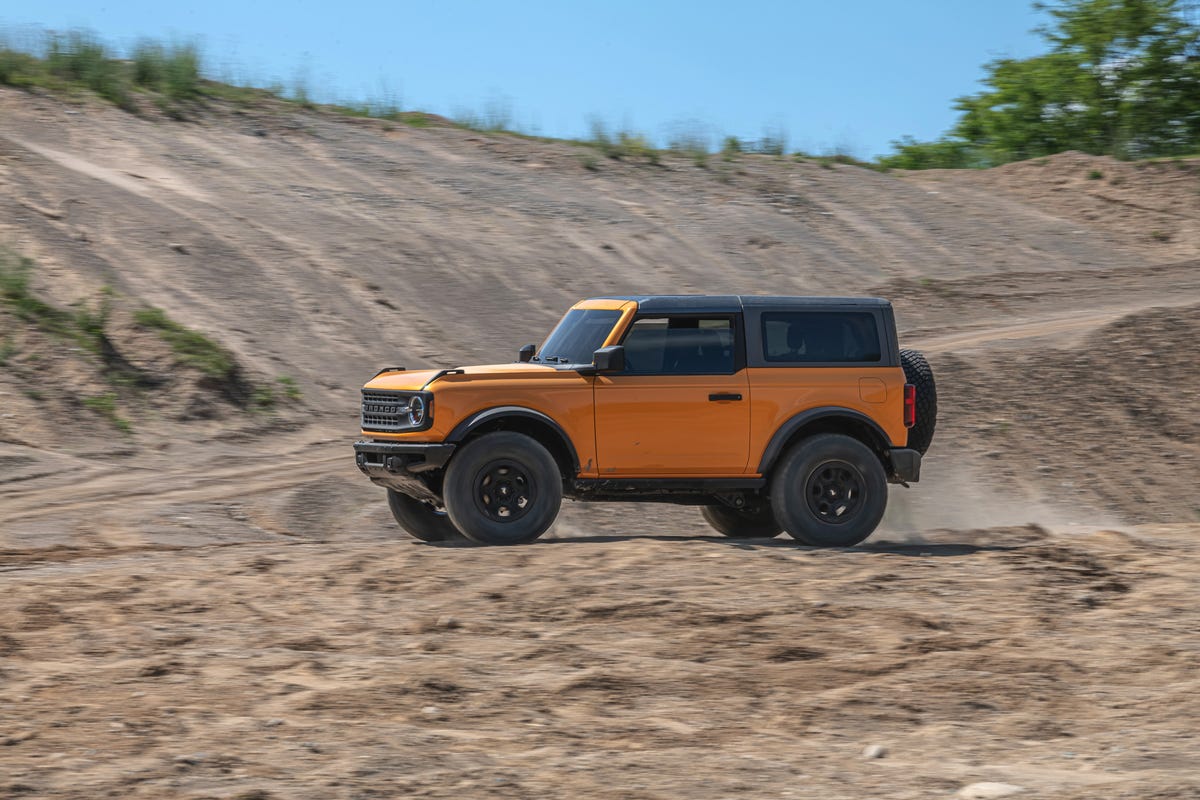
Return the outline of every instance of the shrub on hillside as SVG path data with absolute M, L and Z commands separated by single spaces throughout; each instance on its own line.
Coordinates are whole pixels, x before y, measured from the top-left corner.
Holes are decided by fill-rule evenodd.
M 121 64 L 108 50 L 104 44 L 90 34 L 77 31 L 61 35 L 51 35 L 48 41 L 45 60 L 49 74 L 67 83 L 82 85 L 118 106 L 127 109 L 132 107 L 127 76 Z

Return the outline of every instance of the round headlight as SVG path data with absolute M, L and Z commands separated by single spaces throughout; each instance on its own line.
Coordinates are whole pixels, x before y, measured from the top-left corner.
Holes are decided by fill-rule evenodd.
M 409 402 L 409 420 L 412 426 L 418 427 L 424 422 L 426 413 L 426 407 L 424 399 L 419 396 L 413 396 Z

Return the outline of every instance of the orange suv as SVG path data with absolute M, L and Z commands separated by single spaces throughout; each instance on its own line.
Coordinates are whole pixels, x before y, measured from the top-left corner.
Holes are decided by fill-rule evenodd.
M 919 352 L 899 348 L 892 305 L 881 299 L 742 296 L 639 296 L 588 299 L 574 305 L 540 346 L 523 346 L 516 363 L 414 372 L 397 367 L 382 370 L 362 389 L 361 426 L 364 439 L 354 444 L 358 469 L 387 490 L 389 506 L 398 524 L 417 539 L 439 541 L 462 535 L 483 544 L 516 544 L 537 538 L 554 522 L 564 497 L 584 501 L 646 501 L 697 505 L 714 529 L 731 537 L 769 537 L 784 532 L 806 545 L 851 547 L 871 535 L 885 511 L 889 483 L 917 482 L 922 458 L 933 436 L 937 396 L 931 370 Z

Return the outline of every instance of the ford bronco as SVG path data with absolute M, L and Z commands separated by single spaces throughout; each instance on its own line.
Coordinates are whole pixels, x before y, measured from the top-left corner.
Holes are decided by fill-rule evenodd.
M 362 388 L 361 439 L 354 446 L 358 468 L 387 492 L 390 509 L 399 525 L 418 540 L 439 541 L 462 536 L 483 544 L 514 544 L 536 539 L 554 523 L 563 498 L 598 501 L 647 501 L 697 505 L 712 528 L 730 537 L 774 537 L 781 532 L 812 546 L 853 546 L 868 537 L 879 523 L 887 504 L 888 484 L 916 483 L 936 423 L 936 390 L 930 366 L 918 351 L 900 350 L 892 306 L 881 299 L 744 296 L 638 296 L 587 299 L 572 307 L 540 346 L 525 345 L 514 363 L 433 370 L 383 369 Z

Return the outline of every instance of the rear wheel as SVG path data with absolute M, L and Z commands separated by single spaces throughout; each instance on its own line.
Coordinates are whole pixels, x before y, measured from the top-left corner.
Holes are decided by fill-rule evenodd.
M 768 504 L 754 509 L 737 509 L 721 504 L 714 504 L 702 507 L 701 512 L 705 520 L 719 533 L 732 538 L 766 538 L 778 536 L 782 529 Z
M 530 437 L 515 432 L 494 432 L 482 436 L 465 445 L 450 461 L 443 486 L 446 509 L 452 522 L 468 538 L 480 543 L 499 545 L 523 543 L 538 538 L 554 521 L 561 505 L 563 485 L 557 463 L 546 448 Z
M 437 508 L 430 504 L 388 488 L 388 504 L 393 516 L 402 529 L 415 538 L 428 542 L 438 542 L 458 538 L 459 534 L 444 509 Z
M 863 541 L 874 531 L 882 517 L 887 504 L 887 485 L 884 467 L 875 453 L 858 439 L 839 434 L 820 434 L 801 441 L 788 452 L 776 470 L 771 482 L 771 504 L 774 514 L 784 531 L 800 542 L 814 546 L 850 547 Z

